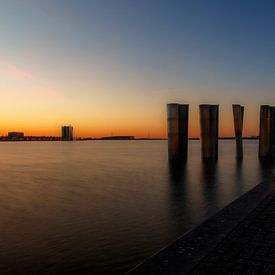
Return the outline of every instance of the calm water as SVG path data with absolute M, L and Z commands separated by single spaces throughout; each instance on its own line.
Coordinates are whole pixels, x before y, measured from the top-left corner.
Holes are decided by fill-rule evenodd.
M 88 141 L 86 142 L 44 142 L 0 143 L 0 268 L 0 273 L 52 273 L 121 274 L 172 241 L 197 224 L 260 182 L 262 178 L 271 173 L 273 167 L 263 168 L 259 163 L 257 157 L 257 141 L 245 141 L 245 157 L 243 163 L 237 163 L 234 156 L 235 150 L 233 141 L 220 141 L 220 158 L 216 166 L 202 164 L 200 158 L 200 144 L 197 140 L 190 142 L 190 153 L 187 165 L 181 169 L 169 166 L 167 159 L 167 141 Z

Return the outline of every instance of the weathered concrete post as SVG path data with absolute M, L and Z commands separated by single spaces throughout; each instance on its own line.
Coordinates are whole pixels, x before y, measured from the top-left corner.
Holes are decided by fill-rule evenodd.
M 188 145 L 188 124 L 189 104 L 179 104 L 171 103 L 167 105 L 167 116 L 168 128 L 167 126 L 168 132 L 168 151 L 169 159 L 173 160 L 174 159 L 180 159 L 185 160 L 187 159 Z
M 180 154 L 180 158 L 184 160 L 187 160 L 188 152 L 188 130 L 189 110 L 189 105 L 187 104 L 180 104 L 179 109 L 179 141 L 180 149 L 179 147 Z
M 271 107 L 270 108 L 270 124 L 271 124 L 270 128 L 271 132 L 270 137 L 270 154 L 272 159 L 275 159 L 275 107 L 273 106 Z
M 261 158 L 265 158 L 270 157 L 271 147 L 271 109 L 269 105 L 262 105 L 260 109 L 260 126 L 259 145 L 259 157 Z
M 243 106 L 235 104 L 232 105 L 233 110 L 234 126 L 235 131 L 236 147 L 236 155 L 237 159 L 243 159 L 243 142 L 242 138 L 243 126 L 244 108 Z
M 178 128 L 179 122 L 179 104 L 175 104 L 171 103 L 172 104 L 167 104 L 167 121 L 168 141 L 168 155 L 169 159 L 175 159 L 179 157 L 178 155 L 179 151 L 179 141 L 178 137 L 179 133 L 179 126 Z
M 209 105 L 203 104 L 201 105 L 200 106 L 200 118 L 201 132 L 202 154 L 202 158 L 205 159 L 217 160 L 218 158 L 218 134 L 219 112 L 219 105 Z

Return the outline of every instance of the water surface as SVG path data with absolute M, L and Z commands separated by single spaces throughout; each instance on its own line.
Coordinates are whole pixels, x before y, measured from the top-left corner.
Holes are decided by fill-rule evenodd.
M 257 141 L 245 141 L 245 156 L 243 162 L 236 162 L 234 141 L 220 141 L 220 158 L 216 165 L 202 163 L 200 157 L 200 141 L 191 141 L 188 163 L 182 167 L 170 165 L 167 159 L 167 141 L 83 141 L 81 142 L 26 142 L 0 143 L 0 273 L 28 273 L 55 274 L 63 272 L 78 274 L 121 274 L 187 231 L 257 184 L 272 172 L 273 167 L 261 167 L 257 157 Z

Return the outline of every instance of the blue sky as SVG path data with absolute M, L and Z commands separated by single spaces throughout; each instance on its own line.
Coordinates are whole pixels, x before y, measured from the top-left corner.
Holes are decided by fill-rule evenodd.
M 42 132 L 41 127 L 55 133 L 61 123 L 70 123 L 78 125 L 80 134 L 88 136 L 106 134 L 110 132 L 141 135 L 151 131 L 152 135 L 165 136 L 165 104 L 172 101 L 190 103 L 193 107 L 194 134 L 197 134 L 197 103 L 221 103 L 227 133 L 232 128 L 230 108 L 232 103 L 244 103 L 251 115 L 247 119 L 247 133 L 254 133 L 257 129 L 257 108 L 260 103 L 275 104 L 274 95 L 275 82 L 274 78 L 275 66 L 275 1 L 175 1 L 88 0 L 31 0 L 0 0 L 0 30 L 1 34 L 0 57 L 2 64 L 2 84 L 0 84 L 0 95 L 3 99 L 9 92 L 9 97 L 2 111 L 2 116 L 8 116 L 8 111 L 13 105 L 15 100 L 20 102 L 17 113 L 8 121 L 4 128 L 16 127 L 26 131 L 29 124 L 35 133 Z M 35 93 L 35 89 L 46 92 Z M 110 115 L 113 122 L 109 122 Z

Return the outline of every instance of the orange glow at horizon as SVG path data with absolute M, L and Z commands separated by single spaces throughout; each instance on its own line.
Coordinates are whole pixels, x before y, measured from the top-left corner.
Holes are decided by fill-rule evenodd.
M 134 88 L 126 81 L 116 87 L 105 86 L 98 82 L 88 83 L 83 86 L 78 82 L 72 84 L 76 87 L 66 86 L 57 88 L 53 85 L 45 85 L 46 81 L 42 80 L 25 69 L 20 68 L 7 62 L 0 62 L 0 74 L 3 78 L 0 82 L 0 101 L 5 102 L 0 109 L 0 135 L 6 135 L 10 131 L 17 131 L 24 132 L 26 136 L 60 136 L 60 129 L 62 125 L 72 125 L 74 129 L 74 135 L 78 137 L 90 137 L 95 138 L 114 135 L 128 135 L 147 138 L 167 138 L 166 103 L 174 101 L 175 97 L 174 92 L 161 96 L 155 93 L 146 93 L 146 87 L 140 89 L 144 90 L 141 95 L 139 89 Z M 220 101 L 219 136 L 234 136 L 232 108 L 231 103 L 220 96 L 218 87 L 211 95 L 209 88 L 205 88 L 205 96 L 199 99 L 195 98 L 196 90 L 192 87 L 181 92 L 175 92 L 178 96 L 176 102 L 190 102 L 189 123 L 189 137 L 200 137 L 199 112 L 198 104 L 205 103 L 208 92 L 210 101 Z M 259 104 L 239 102 L 245 106 L 244 127 L 244 136 L 258 136 L 258 130 Z M 78 89 L 83 91 L 82 96 L 74 92 Z M 129 88 L 134 90 L 129 94 Z M 51 90 L 50 86 L 55 88 Z
M 96 138 L 104 136 L 121 135 L 131 135 L 140 138 L 167 138 L 167 127 L 166 114 L 164 111 L 160 116 L 156 116 L 146 119 L 146 113 L 139 119 L 129 113 L 128 118 L 118 118 L 108 121 L 105 117 L 100 120 L 99 119 L 89 120 L 87 118 L 82 120 L 80 118 L 69 121 L 61 120 L 57 117 L 51 117 L 49 120 L 40 118 L 34 119 L 35 118 L 29 119 L 29 124 L 21 117 L 16 118 L 16 115 L 9 119 L 5 119 L 1 126 L 0 135 L 7 135 L 7 132 L 14 131 L 24 132 L 26 136 L 60 136 L 61 126 L 71 124 L 74 128 L 74 135 L 78 137 L 87 137 Z M 234 136 L 233 115 L 229 112 L 220 111 L 219 126 L 219 136 Z M 247 114 L 245 114 L 243 136 L 258 136 L 258 118 Z M 189 137 L 200 137 L 199 113 L 194 111 L 189 113 Z M 111 113 L 109 117 L 113 117 Z

